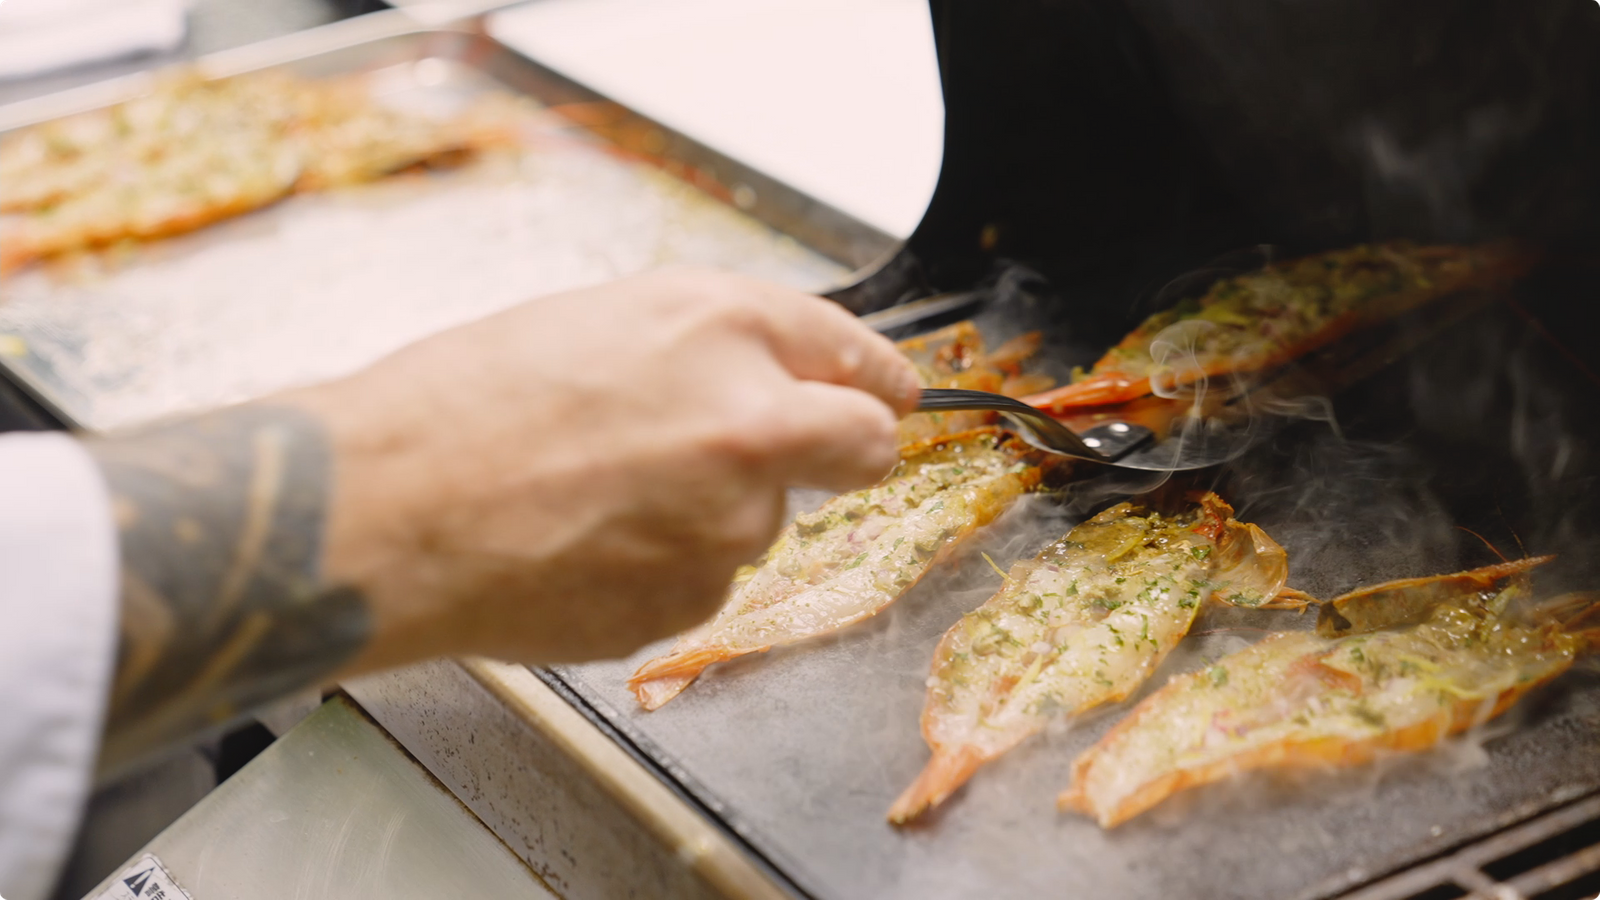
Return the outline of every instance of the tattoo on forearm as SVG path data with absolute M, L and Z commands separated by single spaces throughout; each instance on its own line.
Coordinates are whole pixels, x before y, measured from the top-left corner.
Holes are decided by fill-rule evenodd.
M 102 771 L 112 771 L 170 744 L 196 736 L 272 700 L 325 679 L 364 647 L 371 629 L 366 602 L 355 589 L 326 584 L 321 572 L 321 549 L 331 491 L 332 453 L 325 430 L 310 414 L 287 407 L 243 406 L 188 420 L 88 441 L 112 492 L 121 545 L 122 608 L 119 656 L 101 762 Z

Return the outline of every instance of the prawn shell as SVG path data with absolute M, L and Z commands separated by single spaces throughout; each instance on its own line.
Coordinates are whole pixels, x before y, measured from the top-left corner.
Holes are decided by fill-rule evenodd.
M 1064 464 L 1060 457 L 1042 453 L 1001 429 L 989 427 L 929 439 L 901 448 L 902 465 L 919 461 L 937 462 L 971 447 L 984 445 L 1019 464 L 1016 470 L 985 484 L 961 486 L 958 490 L 976 491 L 971 514 L 895 594 L 884 594 L 858 614 L 832 621 L 826 629 L 785 635 L 781 639 L 759 644 L 742 643 L 719 634 L 716 626 L 723 621 L 723 616 L 744 601 L 736 588 L 716 620 L 685 633 L 667 654 L 645 662 L 627 681 L 643 709 L 655 710 L 675 697 L 712 664 L 839 630 L 880 612 L 917 584 L 925 574 L 958 550 L 968 537 L 1009 508 L 1014 501 L 1035 487 L 1052 468 Z M 762 608 L 767 610 L 824 585 L 827 579 L 813 578 L 810 583 L 798 583 L 794 592 L 774 598 Z M 780 537 L 764 564 L 768 563 L 794 529 L 793 524 Z
M 1522 575 L 1553 560 L 1554 556 L 1547 555 L 1503 562 L 1459 573 L 1397 580 L 1353 591 L 1336 598 L 1321 608 L 1316 632 L 1322 637 L 1333 638 L 1378 630 L 1382 628 L 1421 622 L 1439 605 L 1460 598 L 1464 591 L 1485 591 L 1504 579 Z
M 1057 808 L 1092 816 L 1102 828 L 1111 829 L 1137 816 L 1180 792 L 1226 780 L 1248 771 L 1276 769 L 1320 769 L 1368 764 L 1384 752 L 1417 752 L 1431 748 L 1445 738 L 1502 715 L 1527 693 L 1566 672 L 1564 667 L 1545 676 L 1501 691 L 1486 710 L 1487 699 L 1456 699 L 1434 715 L 1415 723 L 1362 740 L 1322 737 L 1302 740 L 1286 739 L 1198 767 L 1174 769 L 1144 783 L 1112 805 L 1098 807 L 1086 789 L 1099 758 L 1094 750 L 1113 744 L 1119 735 L 1139 727 L 1143 716 L 1160 715 L 1160 696 L 1186 689 L 1206 673 L 1202 671 L 1178 678 L 1149 698 L 1073 764 L 1071 786 L 1058 795 Z
M 1543 624 L 1518 624 L 1506 605 L 1521 589 L 1515 585 L 1486 600 L 1480 588 L 1546 561 L 1538 558 L 1445 576 L 1379 585 L 1363 595 L 1404 597 L 1418 585 L 1455 592 L 1450 603 L 1436 604 L 1422 624 L 1330 639 L 1308 632 L 1280 633 L 1222 659 L 1208 669 L 1177 677 L 1152 695 L 1074 761 L 1071 786 L 1057 797 L 1059 808 L 1088 814 L 1108 829 L 1136 816 L 1176 793 L 1249 771 L 1359 765 L 1385 752 L 1415 752 L 1500 715 L 1530 691 L 1558 677 L 1595 644 L 1589 624 L 1600 609 L 1600 594 L 1572 594 L 1535 609 L 1531 615 Z M 1352 715 L 1363 724 L 1355 729 L 1347 723 Z
M 52 257 L 135 241 L 150 241 L 187 233 L 273 204 L 292 193 L 366 182 L 419 165 L 437 166 L 461 162 L 483 150 L 511 145 L 518 137 L 509 110 L 481 109 L 444 122 L 388 108 L 371 96 L 363 78 L 317 81 L 276 73 L 254 73 L 208 82 L 192 71 L 167 80 L 150 93 L 116 105 L 7 135 L 0 142 L 0 212 L 13 220 L 0 224 L 0 274 Z
M 1072 578 L 1072 593 L 1077 596 L 1079 576 L 1122 583 L 1140 572 L 1164 571 L 1173 563 L 1166 550 L 1154 550 L 1132 570 L 1081 568 L 1095 558 L 1112 559 L 1095 536 L 1123 522 L 1162 514 L 1127 502 L 1113 506 L 1078 526 L 1034 558 L 1013 565 L 1002 588 L 982 606 L 950 627 L 935 650 L 920 728 L 932 754 L 924 769 L 891 806 L 888 821 L 903 826 L 944 802 L 980 769 L 1043 729 L 1053 714 L 1008 712 L 1024 683 L 1049 683 L 1060 687 L 1068 716 L 1124 699 L 1138 689 L 1189 629 L 1203 602 L 1219 602 L 1252 607 L 1268 607 L 1283 588 L 1288 569 L 1286 552 L 1256 526 L 1234 521 L 1232 507 L 1213 492 L 1188 494 L 1189 507 L 1172 516 L 1192 516 L 1189 522 L 1138 532 L 1140 545 L 1159 536 L 1175 537 L 1186 532 L 1206 539 L 1207 553 L 1180 552 L 1179 558 L 1214 586 L 1209 593 L 1187 605 L 1178 597 L 1156 599 L 1144 619 L 1146 644 L 1115 637 L 1118 673 L 1093 683 L 1087 673 L 1045 674 L 1102 638 L 1093 619 L 1080 614 L 1056 626 L 1077 628 L 1071 649 L 1027 665 L 1023 674 L 1002 662 L 985 670 L 975 689 L 994 694 L 975 709 L 943 692 L 949 689 L 941 675 L 954 659 L 967 656 L 970 624 L 987 609 L 1003 615 L 1012 609 L 1015 597 L 1050 585 L 1036 581 L 1045 566 L 1074 574 L 1044 578 Z M 987 733 L 977 734 L 970 716 L 998 716 Z M 1062 604 L 1051 616 L 1073 607 Z
M 1029 332 L 1008 341 L 992 351 L 987 350 L 982 336 L 974 321 L 964 320 L 932 332 L 898 342 L 896 346 L 916 367 L 919 382 L 923 388 L 975 390 L 1015 397 L 1049 388 L 1055 381 L 1047 376 L 1020 374 L 1022 364 L 1037 352 L 1042 338 L 1040 332 Z M 964 410 L 916 412 L 903 418 L 897 428 L 897 443 L 906 445 L 995 424 L 1000 416 L 992 411 Z
M 1384 301 L 1376 304 L 1370 296 L 1294 339 L 1280 342 L 1265 341 L 1250 349 L 1196 359 L 1162 383 L 1170 390 L 1228 374 L 1258 372 L 1276 368 L 1362 329 L 1468 287 L 1500 283 L 1528 272 L 1537 256 L 1529 249 L 1506 241 L 1465 248 L 1449 246 L 1416 247 L 1401 243 L 1357 247 L 1292 261 L 1281 267 L 1285 280 L 1296 265 L 1324 259 L 1333 264 L 1347 258 L 1353 269 L 1367 259 L 1401 262 L 1401 268 L 1424 269 L 1426 274 L 1406 289 L 1377 293 Z M 1126 369 L 1129 361 L 1146 362 L 1154 339 L 1164 327 L 1177 321 L 1168 311 L 1150 317 L 1097 362 L 1086 379 L 1053 390 L 1024 397 L 1023 401 L 1057 415 L 1091 407 L 1128 402 L 1154 393 L 1150 376 Z M 1207 293 L 1208 297 L 1239 282 L 1237 277 L 1218 280 Z

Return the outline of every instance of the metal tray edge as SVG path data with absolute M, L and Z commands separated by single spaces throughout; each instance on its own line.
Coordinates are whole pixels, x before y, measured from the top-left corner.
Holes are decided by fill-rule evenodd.
M 674 781 L 647 763 L 615 730 L 605 727 L 584 702 L 553 674 L 523 666 L 480 659 L 460 659 L 459 664 L 475 680 L 515 714 L 564 748 L 588 773 L 717 890 L 729 897 L 780 900 L 806 896 L 769 862 L 716 818 L 688 798 Z
M 470 0 L 464 3 L 439 2 L 376 12 L 206 55 L 190 63 L 207 78 L 223 78 L 286 64 L 383 40 L 418 35 L 454 35 L 463 40 L 483 42 L 518 61 L 541 88 L 573 102 L 588 101 L 610 103 L 632 122 L 648 128 L 660 137 L 662 158 L 682 162 L 726 187 L 733 206 L 837 262 L 855 268 L 852 283 L 877 268 L 897 251 L 902 242 L 855 218 L 622 105 L 492 38 L 483 28 L 485 15 L 510 4 L 500 0 Z M 152 89 L 164 68 L 156 68 L 0 106 L 0 133 L 122 102 Z M 91 430 L 64 411 L 70 407 L 47 386 L 0 355 L 0 373 L 71 430 Z M 705 183 L 689 182 L 704 190 Z

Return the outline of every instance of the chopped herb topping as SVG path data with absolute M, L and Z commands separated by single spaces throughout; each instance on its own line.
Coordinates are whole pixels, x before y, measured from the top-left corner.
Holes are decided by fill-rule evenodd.
M 1382 715 L 1372 709 L 1363 702 L 1353 706 L 1351 710 L 1353 715 L 1369 726 L 1380 729 L 1386 727 L 1386 720 Z

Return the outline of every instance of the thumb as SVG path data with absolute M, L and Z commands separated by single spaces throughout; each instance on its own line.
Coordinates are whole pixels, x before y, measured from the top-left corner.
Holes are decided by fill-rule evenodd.
M 857 389 L 820 382 L 797 381 L 785 405 L 787 417 L 777 454 L 778 472 L 788 485 L 839 491 L 853 490 L 880 481 L 899 460 L 896 444 L 896 418 L 894 412 L 878 398 Z

